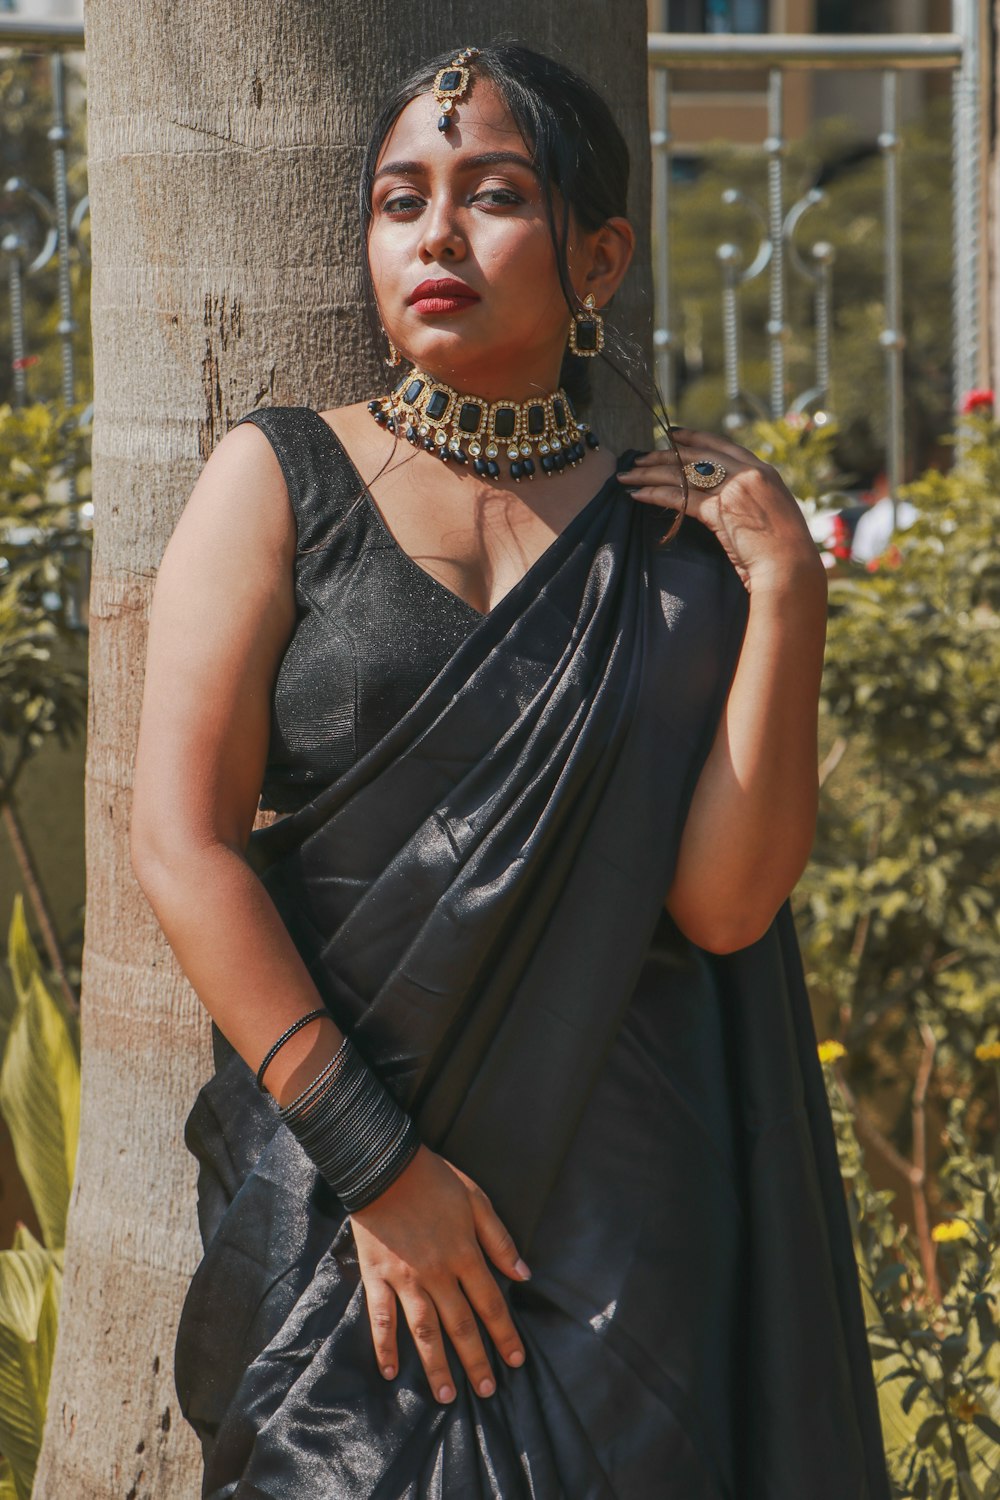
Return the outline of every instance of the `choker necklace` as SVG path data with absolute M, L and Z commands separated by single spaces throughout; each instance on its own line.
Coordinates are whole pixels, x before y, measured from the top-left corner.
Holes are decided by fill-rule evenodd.
M 495 480 L 502 478 L 499 457 L 510 459 L 509 476 L 516 481 L 533 477 L 538 466 L 548 477 L 582 461 L 600 443 L 586 422 L 578 421 L 571 401 L 563 389 L 524 401 L 502 400 L 491 401 L 461 393 L 415 367 L 394 388 L 391 395 L 370 400 L 368 408 L 376 422 L 446 461 L 472 465 L 478 475 Z

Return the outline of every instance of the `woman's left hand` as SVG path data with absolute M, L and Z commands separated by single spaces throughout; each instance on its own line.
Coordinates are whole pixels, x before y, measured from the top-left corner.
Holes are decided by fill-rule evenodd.
M 683 463 L 706 459 L 723 465 L 727 473 L 719 485 L 705 490 L 688 483 L 688 512 L 714 532 L 748 591 L 785 586 L 812 572 L 825 583 L 825 570 L 816 544 L 810 534 L 802 510 L 775 467 L 757 457 L 752 451 L 716 434 L 679 427 L 671 428 Z M 669 448 L 639 455 L 632 468 L 617 475 L 637 500 L 667 509 L 679 510 L 682 497 L 682 481 L 676 457 Z

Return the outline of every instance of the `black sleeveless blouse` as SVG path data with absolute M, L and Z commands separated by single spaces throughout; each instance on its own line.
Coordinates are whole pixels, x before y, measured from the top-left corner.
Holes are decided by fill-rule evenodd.
M 484 616 L 419 566 L 396 542 L 336 434 L 316 410 L 306 406 L 278 406 L 247 412 L 234 426 L 250 420 L 267 436 L 282 468 L 297 528 L 295 571 L 296 622 L 277 672 L 272 697 L 270 739 L 260 801 L 262 808 L 286 813 L 306 804 L 319 788 L 330 784 L 393 727 Z

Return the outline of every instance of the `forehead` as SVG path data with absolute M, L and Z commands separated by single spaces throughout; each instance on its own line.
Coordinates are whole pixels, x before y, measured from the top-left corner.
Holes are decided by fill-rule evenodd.
M 376 172 L 394 160 L 420 161 L 435 169 L 459 166 L 463 157 L 489 150 L 505 150 L 530 158 L 531 152 L 501 96 L 490 78 L 474 75 L 470 91 L 455 105 L 455 116 L 447 132 L 438 129 L 440 110 L 430 90 L 412 99 L 399 114 L 382 143 L 376 165 Z

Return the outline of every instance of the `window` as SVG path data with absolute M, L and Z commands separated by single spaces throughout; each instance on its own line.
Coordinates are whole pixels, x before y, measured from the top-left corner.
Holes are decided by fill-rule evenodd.
M 769 31 L 768 0 L 666 0 L 666 30 L 682 32 L 705 32 L 763 33 Z

